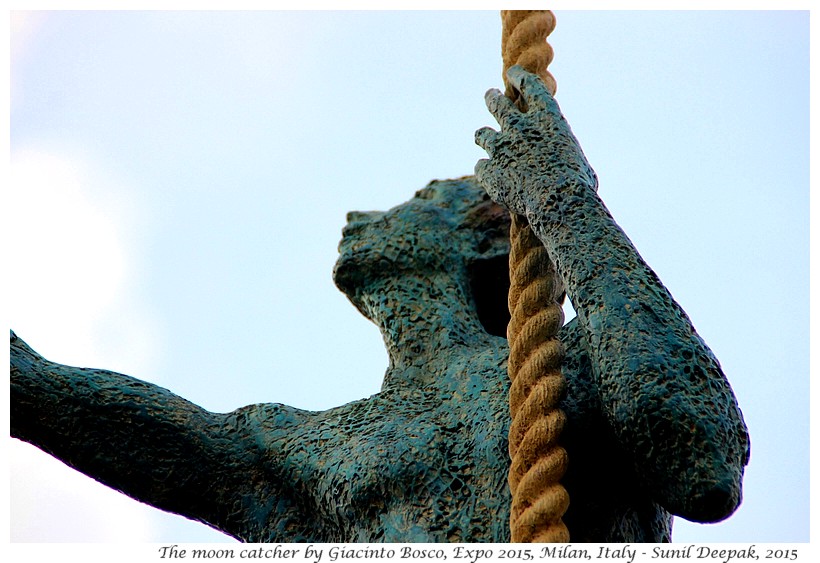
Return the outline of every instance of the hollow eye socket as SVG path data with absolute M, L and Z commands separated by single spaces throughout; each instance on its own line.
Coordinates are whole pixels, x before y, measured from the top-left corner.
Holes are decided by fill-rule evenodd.
M 507 303 L 507 295 L 510 287 L 509 274 L 509 258 L 506 254 L 491 258 L 477 259 L 467 266 L 471 290 L 479 319 L 486 332 L 492 335 L 507 338 L 507 326 L 510 320 L 510 315 Z

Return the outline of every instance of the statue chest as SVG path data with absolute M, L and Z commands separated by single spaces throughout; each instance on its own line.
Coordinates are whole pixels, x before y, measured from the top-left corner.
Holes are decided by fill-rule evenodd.
M 485 390 L 468 388 L 407 393 L 384 393 L 365 401 L 328 412 L 327 424 L 319 428 L 319 435 L 325 435 L 322 453 L 316 461 L 313 494 L 331 528 L 339 529 L 338 541 L 396 542 L 479 541 L 506 541 L 508 498 L 506 479 L 508 465 L 506 395 L 497 396 Z

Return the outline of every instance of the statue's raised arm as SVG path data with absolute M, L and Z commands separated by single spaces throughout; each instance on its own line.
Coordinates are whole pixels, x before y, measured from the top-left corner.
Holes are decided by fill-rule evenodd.
M 286 471 L 287 448 L 282 447 L 284 437 L 297 437 L 310 414 L 279 405 L 250 406 L 225 414 L 209 412 L 159 386 L 106 370 L 78 368 L 54 363 L 39 355 L 12 331 L 10 337 L 10 435 L 31 443 L 87 475 L 144 503 L 197 520 L 238 538 L 260 538 L 263 531 L 282 529 L 282 536 L 306 540 L 315 539 L 310 528 L 316 525 L 302 514 L 299 498 L 299 476 Z
M 491 159 L 478 161 L 475 175 L 494 200 L 527 219 L 554 262 L 581 324 L 604 414 L 624 451 L 630 456 L 640 482 L 665 509 L 694 521 L 713 522 L 730 515 L 740 502 L 742 474 L 749 457 L 749 440 L 739 407 L 716 358 L 695 331 L 690 320 L 650 268 L 644 262 L 597 195 L 597 179 L 552 95 L 536 76 L 514 66 L 507 75 L 526 101 L 527 110 L 522 112 L 500 92 L 493 89 L 486 94 L 487 105 L 501 126 L 499 133 L 487 127 L 476 132 L 476 142 L 487 151 Z

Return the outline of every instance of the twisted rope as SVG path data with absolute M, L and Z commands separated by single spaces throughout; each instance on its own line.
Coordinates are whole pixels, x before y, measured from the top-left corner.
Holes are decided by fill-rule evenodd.
M 510 524 L 512 542 L 569 542 L 569 531 L 561 519 L 569 506 L 569 496 L 559 481 L 565 473 L 568 460 L 566 452 L 557 442 L 565 423 L 565 415 L 558 407 L 565 385 L 561 370 L 563 349 L 557 335 L 563 321 L 563 311 L 559 303 L 563 290 L 545 248 L 530 228 L 524 216 L 512 215 L 510 271 L 511 284 L 508 300 L 511 317 L 507 332 L 510 345 L 508 368 L 511 384 L 509 400 L 512 419 L 509 436 L 510 469 L 508 479 L 512 497 Z M 555 16 L 549 11 L 502 11 L 502 47 L 506 94 L 522 107 L 523 103 L 506 79 L 506 70 L 515 63 L 540 76 L 553 94 L 556 90 L 556 82 L 546 68 L 553 58 L 553 50 L 545 40 L 555 27 Z

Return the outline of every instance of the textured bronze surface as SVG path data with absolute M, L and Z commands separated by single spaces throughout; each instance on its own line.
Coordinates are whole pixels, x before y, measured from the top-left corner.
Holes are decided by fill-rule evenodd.
M 507 342 L 505 338 L 509 215 L 470 177 L 431 183 L 408 202 L 382 213 L 350 213 L 334 278 L 358 309 L 381 329 L 390 362 L 380 394 L 325 411 L 312 413 L 277 404 L 255 404 L 225 414 L 209 412 L 158 386 L 109 371 L 65 366 L 44 359 L 11 333 L 11 436 L 26 440 L 94 478 L 143 502 L 198 520 L 239 539 L 257 542 L 307 541 L 316 542 L 509 541 Z M 527 218 L 552 258 L 578 315 L 559 332 L 566 354 L 563 369 L 567 387 L 560 406 L 568 418 L 562 438 L 572 464 L 564 483 L 572 500 L 564 519 L 574 541 L 649 542 L 669 540 L 671 512 L 696 521 L 716 521 L 731 514 L 740 501 L 742 474 L 748 455 L 748 438 L 739 408 L 718 363 L 683 312 L 613 220 L 595 192 L 595 178 L 552 97 L 524 73 L 511 70 L 514 84 L 528 99 L 528 113 L 521 113 L 499 92 L 488 94 L 489 106 L 503 124 L 501 133 L 483 129 L 477 136 L 492 158 L 477 165 L 480 180 L 498 202 Z

